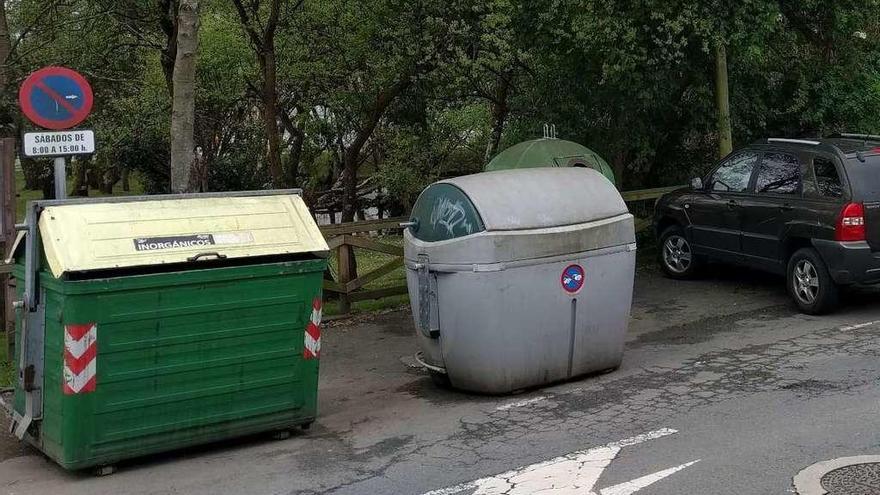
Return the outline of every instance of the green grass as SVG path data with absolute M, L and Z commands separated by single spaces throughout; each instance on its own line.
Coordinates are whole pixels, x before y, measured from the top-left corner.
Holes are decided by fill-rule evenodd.
M 7 355 L 8 348 L 4 341 L 0 347 L 0 372 L 0 389 L 12 386 L 14 375 L 14 370 L 11 361 Z
M 28 190 L 24 189 L 25 182 L 23 173 L 20 169 L 16 169 L 16 190 L 18 191 L 16 199 L 16 215 L 19 222 L 23 220 L 25 215 L 27 202 L 31 201 L 44 199 L 41 190 Z M 122 196 L 143 194 L 143 186 L 137 179 L 136 175 L 132 174 L 130 182 L 130 191 L 126 192 L 122 190 L 121 180 L 115 185 L 112 194 L 108 195 L 96 189 L 89 189 L 89 197 Z M 68 177 L 67 186 L 67 191 L 69 196 L 73 188 L 73 179 Z
M 409 297 L 406 295 L 399 295 L 376 300 L 360 301 L 352 304 L 350 315 L 355 315 L 373 313 L 378 313 L 384 311 L 405 309 L 409 307 Z M 338 302 L 330 300 L 324 306 L 324 314 L 328 316 L 339 316 Z

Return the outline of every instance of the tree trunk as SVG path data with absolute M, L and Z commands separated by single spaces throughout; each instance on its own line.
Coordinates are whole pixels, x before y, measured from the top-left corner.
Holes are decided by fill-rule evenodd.
M 304 143 L 304 135 L 294 135 L 291 140 L 289 146 L 289 153 L 288 166 L 286 171 L 287 183 L 287 187 L 297 187 L 299 169 Z
M 113 190 L 116 184 L 121 178 L 120 170 L 117 166 L 113 166 L 108 168 L 103 175 L 103 180 L 101 186 L 101 192 L 107 195 L 113 195 Z
M 55 199 L 54 174 L 50 173 L 50 174 L 42 179 L 41 185 L 42 195 L 43 199 Z
M 125 192 L 130 192 L 130 169 L 126 167 L 122 169 L 121 177 L 122 185 L 122 190 Z
M 89 190 L 87 180 L 87 173 L 88 165 L 91 160 L 91 156 L 86 158 L 74 160 L 72 164 L 73 172 L 73 182 L 71 190 L 71 196 L 84 197 L 88 197 Z
M 89 189 L 93 189 L 100 190 L 102 186 L 103 182 L 103 177 L 104 171 L 94 166 L 94 162 L 93 165 L 86 170 L 86 181 Z
M 194 157 L 195 82 L 196 70 L 196 59 L 198 46 L 199 0 L 180 0 L 178 13 L 177 52 L 173 76 L 173 99 L 171 129 L 171 192 L 179 193 L 186 192 L 189 187 L 189 176 Z
M 4 94 L 9 80 L 9 70 L 6 64 L 11 52 L 11 43 L 6 14 L 6 0 L 0 0 L 0 94 Z M 0 114 L 0 138 L 5 137 L 12 137 L 15 133 L 11 126 L 5 124 L 11 123 L 7 119 L 12 119 L 12 112 L 1 111 Z
M 363 127 L 359 129 L 353 142 L 344 152 L 342 177 L 343 187 L 342 212 L 342 223 L 353 221 L 357 207 L 357 173 L 360 162 L 360 156 L 364 147 L 369 140 L 382 118 L 385 112 L 391 104 L 410 84 L 409 78 L 405 77 L 392 86 L 379 93 Z
M 612 159 L 611 166 L 615 176 L 618 189 L 623 191 L 624 181 L 624 173 L 626 164 L 628 160 L 628 151 L 621 151 L 614 154 Z
M 281 139 L 278 121 L 277 76 L 276 58 L 274 48 L 274 40 L 267 40 L 261 55 L 263 78 L 262 96 L 264 128 L 268 142 L 267 153 L 267 164 L 274 188 L 284 188 L 284 175 L 281 160 Z
M 342 173 L 343 192 L 342 205 L 342 214 L 341 223 L 353 222 L 357 208 L 357 162 L 360 154 L 350 151 L 345 154 L 344 166 Z
M 285 172 L 287 182 L 286 187 L 296 187 L 298 182 L 298 174 L 305 138 L 305 133 L 300 129 L 296 125 L 286 111 L 279 109 L 278 116 L 284 128 L 290 135 L 287 145 L 289 152 L 289 158 L 288 165 Z
M 8 70 L 6 66 L 6 62 L 10 54 L 11 48 L 10 34 L 7 22 L 5 0 L 0 0 L 0 92 L 2 92 L 8 82 Z
M 30 159 L 22 159 L 21 164 L 22 172 L 25 180 L 24 189 L 27 190 L 41 190 L 43 187 L 43 181 L 48 172 L 45 161 Z
M 268 7 L 268 15 L 264 23 L 260 21 L 261 1 L 250 1 L 246 7 L 244 0 L 232 0 L 243 27 L 259 60 L 262 77 L 261 100 L 261 114 L 267 145 L 266 161 L 273 187 L 279 188 L 284 187 L 285 180 L 281 157 L 281 136 L 278 121 L 279 117 L 277 87 L 277 72 L 275 46 L 275 38 L 277 29 L 281 20 L 281 0 L 270 0 Z M 302 4 L 303 0 L 299 0 L 292 8 L 296 9 Z
M 193 165 L 190 175 L 190 183 L 189 192 L 208 192 L 208 177 L 209 173 L 207 160 L 201 148 L 197 148 Z
M 174 91 L 173 84 L 173 80 L 174 68 L 177 56 L 178 18 L 178 0 L 159 0 L 159 6 L 162 11 L 160 18 L 160 27 L 166 38 L 166 43 L 161 52 L 161 56 L 160 60 L 169 95 L 173 96 Z
M 509 110 L 507 102 L 510 84 L 506 80 L 499 83 L 496 89 L 496 93 L 493 99 L 490 103 L 491 115 L 491 131 L 484 159 L 484 163 L 488 163 L 497 154 L 500 144 Z
M 733 147 L 730 110 L 729 103 L 729 95 L 727 58 L 725 46 L 720 43 L 716 46 L 715 57 L 715 75 L 716 101 L 718 117 L 719 153 L 722 158 L 731 153 Z

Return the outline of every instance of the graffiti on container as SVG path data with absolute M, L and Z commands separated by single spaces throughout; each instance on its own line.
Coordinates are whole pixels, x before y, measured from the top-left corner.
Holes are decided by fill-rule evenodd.
M 431 216 L 431 224 L 436 229 L 438 225 L 443 226 L 447 231 L 450 236 L 454 235 L 457 229 L 468 234 L 473 233 L 473 225 L 467 218 L 467 212 L 461 200 L 455 200 L 445 197 L 440 197 L 435 200 Z

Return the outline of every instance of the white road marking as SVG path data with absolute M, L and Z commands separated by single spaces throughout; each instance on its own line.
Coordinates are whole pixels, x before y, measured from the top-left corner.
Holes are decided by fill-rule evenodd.
M 840 327 L 840 331 L 849 331 L 858 329 L 866 327 L 880 323 L 880 320 L 871 321 L 847 326 Z
M 631 446 L 655 439 L 678 433 L 678 431 L 670 428 L 664 428 L 647 433 L 642 434 L 616 442 L 612 442 L 606 445 L 607 448 L 619 448 Z
M 549 398 L 548 396 L 541 396 L 533 398 L 506 404 L 496 407 L 496 411 L 503 411 L 524 406 L 545 400 Z
M 687 463 L 638 478 L 634 480 L 603 489 L 600 492 L 601 495 L 630 495 L 641 489 L 659 481 L 700 461 L 699 459 Z
M 677 433 L 675 429 L 665 428 L 586 450 L 573 453 L 492 476 L 425 493 L 422 495 L 452 495 L 473 489 L 472 495 L 529 495 L 533 494 L 552 495 L 598 495 L 592 490 L 604 471 L 616 457 L 622 448 L 630 446 Z M 697 462 L 695 461 L 639 478 L 630 482 L 614 486 L 600 491 L 600 495 L 629 495 Z

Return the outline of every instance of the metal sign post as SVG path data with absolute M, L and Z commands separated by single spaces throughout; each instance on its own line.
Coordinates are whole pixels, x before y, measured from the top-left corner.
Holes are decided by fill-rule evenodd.
M 54 175 L 55 199 L 66 199 L 66 161 L 64 157 L 58 157 L 54 159 Z
M 31 74 L 24 82 L 19 91 L 19 101 L 23 114 L 37 126 L 59 132 L 28 132 L 23 137 L 22 155 L 26 157 L 54 157 L 55 200 L 66 199 L 66 156 L 94 153 L 94 133 L 90 130 L 68 130 L 82 123 L 92 111 L 93 93 L 88 81 L 76 72 L 63 67 L 47 67 Z M 15 226 L 22 231 L 16 238 L 16 244 L 23 236 L 26 244 L 24 260 L 25 268 L 23 299 L 12 304 L 21 309 L 19 330 L 21 347 L 17 350 L 19 362 L 17 388 L 24 393 L 24 411 L 14 411 L 12 428 L 19 440 L 25 437 L 32 422 L 42 419 L 43 403 L 43 384 L 42 369 L 44 361 L 45 303 L 39 299 L 39 281 L 37 275 L 40 264 L 37 224 L 39 213 L 37 203 L 30 202 L 25 225 Z M 7 251 L 12 257 L 12 248 L 7 247 Z

